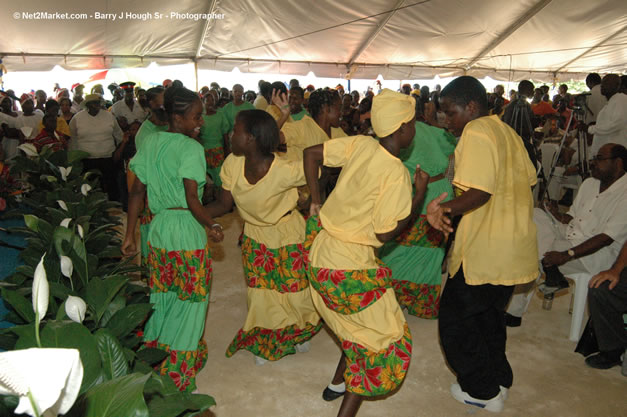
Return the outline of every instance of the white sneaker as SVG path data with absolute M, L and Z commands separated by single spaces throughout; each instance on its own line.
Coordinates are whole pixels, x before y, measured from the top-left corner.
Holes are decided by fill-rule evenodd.
M 494 398 L 487 400 L 483 400 L 472 397 L 467 393 L 462 390 L 459 384 L 455 383 L 451 385 L 450 390 L 453 397 L 457 400 L 462 403 L 479 407 L 491 412 L 495 412 L 497 413 L 502 411 L 504 407 L 504 401 L 502 393 L 500 391 Z
M 506 401 L 508 397 L 508 393 L 509 389 L 503 386 L 499 386 L 500 390 L 502 396 L 504 401 Z
M 257 356 L 255 354 L 254 359 L 254 361 L 257 366 L 262 366 L 268 362 L 269 361 L 265 359 Z
M 308 341 L 303 342 L 305 343 L 295 345 L 295 350 L 299 353 L 304 353 L 309 352 L 310 348 L 310 342 Z

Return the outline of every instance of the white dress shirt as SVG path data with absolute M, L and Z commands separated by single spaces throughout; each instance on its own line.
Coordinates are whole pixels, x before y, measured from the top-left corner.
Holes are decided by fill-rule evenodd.
M 597 117 L 596 124 L 589 127 L 588 132 L 595 135 L 590 150 L 590 157 L 594 157 L 602 146 L 608 143 L 616 143 L 627 147 L 627 95 L 620 93 L 616 93 L 610 98 L 605 107 L 602 108 Z
M 148 112 L 143 109 L 138 102 L 134 100 L 133 109 L 132 111 L 123 99 L 112 105 L 111 112 L 116 118 L 125 117 L 129 125 L 135 121 L 143 122 L 148 116 Z
M 608 101 L 606 97 L 601 94 L 601 86 L 599 83 L 590 90 L 591 95 L 587 97 L 586 103 L 592 114 L 586 109 L 585 116 L 585 123 L 588 124 L 592 122 L 596 122 L 598 116 L 602 108 L 606 105 Z
M 594 178 L 588 178 L 583 182 L 571 207 L 567 214 L 573 217 L 566 227 L 565 237 L 576 246 L 596 235 L 605 234 L 613 239 L 613 243 L 590 255 L 580 258 L 582 262 L 592 275 L 611 267 L 627 238 L 627 210 L 625 206 L 627 199 L 627 175 L 624 175 L 616 181 L 606 190 L 600 193 L 600 181 Z

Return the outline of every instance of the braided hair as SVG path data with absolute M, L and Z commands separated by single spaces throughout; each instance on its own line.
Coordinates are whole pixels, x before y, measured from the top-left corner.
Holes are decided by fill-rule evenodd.
M 314 121 L 321 112 L 324 106 L 331 106 L 336 100 L 340 100 L 340 97 L 336 90 L 325 88 L 327 89 L 318 89 L 311 93 L 309 97 L 308 109 Z
M 236 117 L 236 123 L 242 123 L 245 131 L 254 137 L 260 152 L 264 155 L 269 155 L 276 151 L 280 141 L 279 136 L 279 130 L 276 122 L 270 114 L 262 110 L 255 109 L 253 110 L 243 110 L 238 113 Z
M 184 115 L 194 103 L 200 99 L 196 93 L 184 87 L 171 87 L 166 90 L 164 96 L 164 107 L 168 117 L 171 122 L 174 115 Z

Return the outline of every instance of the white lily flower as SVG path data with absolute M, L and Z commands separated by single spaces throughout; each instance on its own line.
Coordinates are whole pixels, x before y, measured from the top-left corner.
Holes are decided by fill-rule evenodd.
M 88 192 L 93 188 L 88 184 L 86 183 L 81 186 L 81 193 L 85 196 L 87 196 Z
M 87 308 L 85 301 L 79 297 L 69 295 L 65 303 L 65 311 L 69 318 L 74 321 L 78 323 L 82 323 L 85 317 L 85 313 Z
M 60 226 L 67 228 L 69 228 L 69 225 L 72 219 L 70 218 L 65 218 L 61 221 Z
M 60 257 L 60 261 L 61 271 L 64 276 L 68 278 L 71 278 L 73 270 L 73 266 L 72 259 L 67 256 L 63 255 L 61 256 Z
M 82 226 L 79 224 L 77 224 L 78 233 L 81 238 L 84 238 L 84 232 Z
M 44 265 L 44 258 L 46 254 L 44 253 L 35 270 L 32 291 L 32 300 L 34 312 L 38 314 L 38 319 L 41 320 L 45 315 L 47 311 L 49 300 L 49 285 Z M 35 326 L 39 327 L 39 322 L 36 322 Z
M 14 412 L 18 414 L 55 416 L 67 413 L 73 405 L 77 398 L 83 378 L 83 366 L 80 360 L 80 352 L 76 349 L 44 348 L 46 349 L 33 348 L 24 350 L 15 350 L 0 353 L 0 395 L 19 395 L 19 402 Z M 32 400 L 37 410 L 33 410 Z
M 36 148 L 33 144 L 29 143 L 25 143 L 25 144 L 20 145 L 19 144 L 18 149 L 22 150 L 26 155 L 30 157 L 34 157 L 39 156 L 39 155 Z
M 63 181 L 67 181 L 67 178 L 70 173 L 72 169 L 72 166 L 66 168 L 62 167 L 59 167 L 59 170 L 61 174 Z
M 61 209 L 66 210 L 64 211 L 68 211 L 68 208 L 66 204 L 63 200 L 57 200 L 57 202 Z

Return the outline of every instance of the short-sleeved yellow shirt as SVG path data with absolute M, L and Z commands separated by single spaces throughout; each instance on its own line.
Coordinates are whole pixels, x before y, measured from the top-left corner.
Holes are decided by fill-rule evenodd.
M 281 119 L 282 113 L 278 106 L 274 105 L 275 104 L 269 104 L 264 110 L 268 113 L 277 121 Z
M 321 209 L 320 216 L 323 228 L 313 244 L 310 254 L 310 258 L 313 266 L 335 269 L 368 269 L 377 267 L 374 249 L 383 245 L 375 235 L 392 231 L 399 221 L 410 215 L 412 194 L 411 181 L 407 170 L 399 159 L 391 154 L 380 145 L 378 141 L 368 136 L 350 136 L 331 140 L 324 143 L 324 165 L 332 167 L 343 167 L 336 186 Z
M 285 137 L 287 147 L 287 151 L 284 157 L 294 161 L 303 159 L 303 152 L 305 148 L 321 144 L 330 139 L 322 128 L 309 116 L 305 116 L 300 120 L 288 124 L 284 124 L 281 130 Z M 331 134 L 332 138 L 342 137 L 346 136 L 342 129 L 336 128 L 331 128 Z
M 491 197 L 483 206 L 464 214 L 458 227 L 449 263 L 449 273 L 453 277 L 463 263 L 466 282 L 470 285 L 493 284 L 498 285 L 513 285 L 532 281 L 538 277 L 538 254 L 536 236 L 536 227 L 532 219 L 533 203 L 531 188 L 536 182 L 536 172 L 529 158 L 522 141 L 515 131 L 496 116 L 485 116 L 469 122 L 465 127 L 455 151 L 455 173 L 453 185 L 464 191 L 473 188 L 489 193 Z
M 276 248 L 290 244 L 303 243 L 305 228 L 304 219 L 296 209 L 298 198 L 298 193 L 296 187 L 305 184 L 305 180 L 302 162 L 294 162 L 275 156 L 271 166 L 266 175 L 255 184 L 250 184 L 244 175 L 245 157 L 231 154 L 225 160 L 220 173 L 223 188 L 231 192 L 240 214 L 245 223 L 244 231 L 247 236 L 271 248 Z

